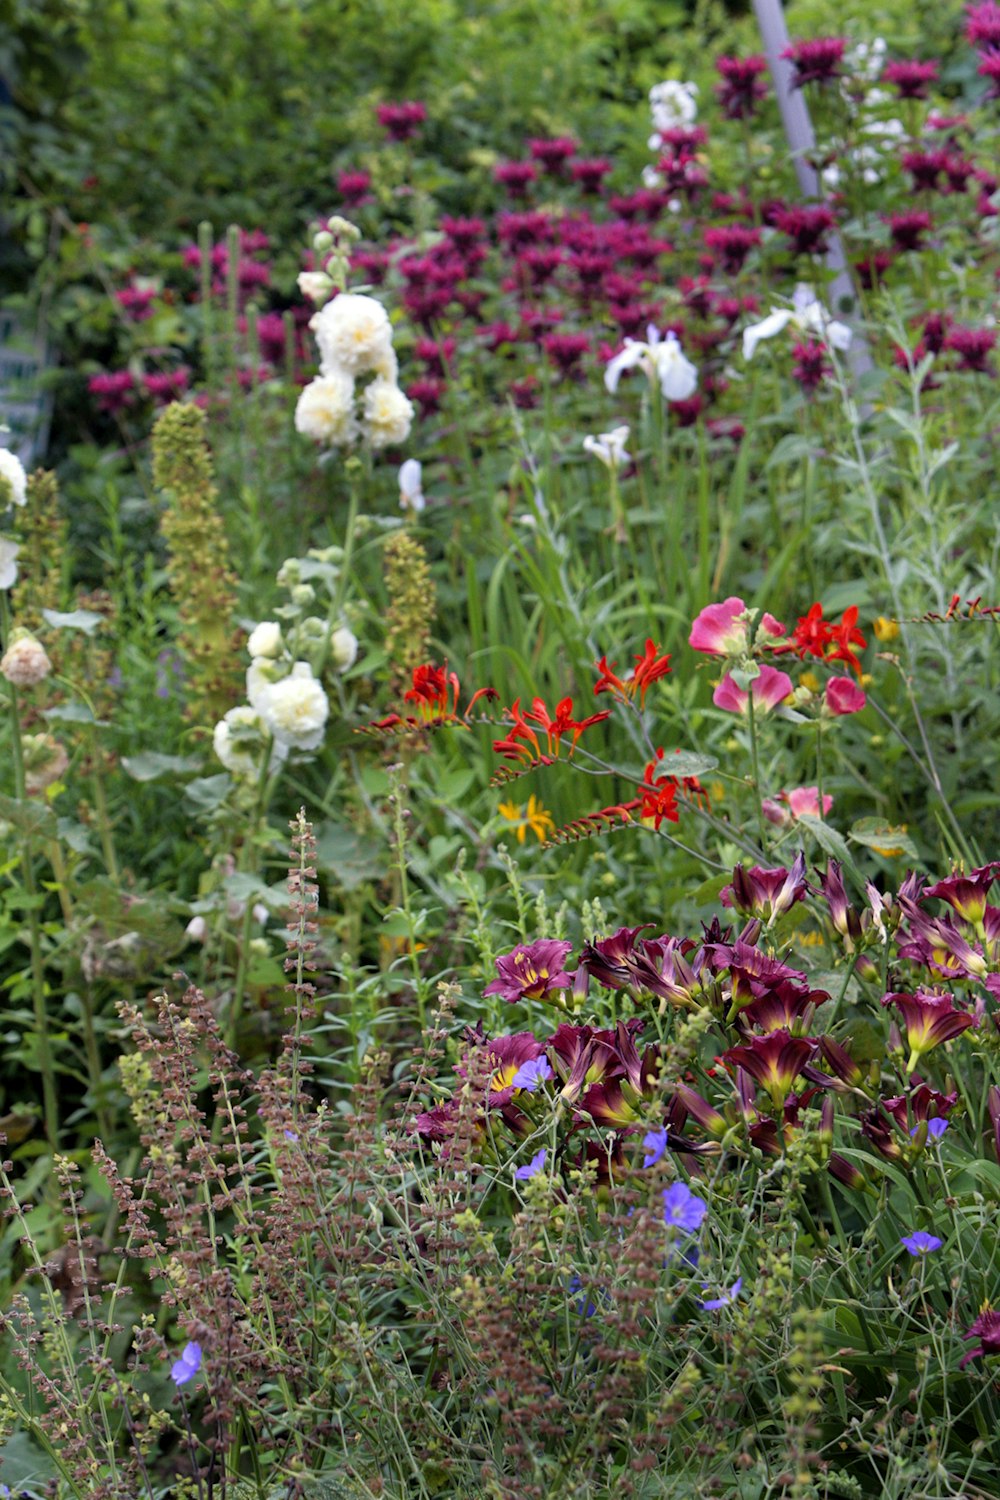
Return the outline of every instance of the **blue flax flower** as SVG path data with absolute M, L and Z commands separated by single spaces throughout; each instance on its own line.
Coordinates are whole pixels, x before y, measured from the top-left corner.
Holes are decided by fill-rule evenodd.
M 937 1117 L 927 1120 L 927 1138 L 935 1140 L 939 1140 L 949 1128 L 949 1123 L 947 1119 Z M 911 1138 L 918 1134 L 920 1127 L 919 1123 L 909 1131 Z
M 511 1086 L 531 1092 L 536 1091 L 542 1083 L 552 1078 L 553 1071 L 546 1057 L 540 1056 L 521 1065 L 511 1079 Z
M 662 1157 L 667 1149 L 668 1133 L 666 1127 L 648 1131 L 643 1138 L 643 1144 L 647 1153 L 642 1162 L 643 1168 L 648 1168 L 656 1164 Z
M 200 1345 L 195 1342 L 189 1342 L 171 1368 L 170 1375 L 177 1388 L 192 1379 L 199 1369 L 202 1361 L 202 1351 Z
M 547 1154 L 546 1148 L 542 1147 L 529 1162 L 516 1169 L 514 1175 L 516 1180 L 523 1181 L 528 1180 L 544 1168 Z
M 917 1231 L 907 1236 L 901 1237 L 901 1243 L 913 1257 L 919 1257 L 937 1250 L 942 1247 L 943 1241 L 939 1238 L 923 1231 Z
M 684 1182 L 677 1182 L 663 1190 L 664 1220 L 668 1227 L 674 1227 L 689 1233 L 695 1232 L 699 1228 L 708 1208 L 705 1201 L 692 1193 L 689 1187 Z
M 718 1297 L 706 1300 L 699 1299 L 703 1310 L 715 1310 L 730 1304 L 738 1297 L 742 1288 L 742 1277 L 739 1277 L 727 1292 L 724 1288 Z M 703 1291 L 709 1290 L 708 1286 L 702 1286 Z

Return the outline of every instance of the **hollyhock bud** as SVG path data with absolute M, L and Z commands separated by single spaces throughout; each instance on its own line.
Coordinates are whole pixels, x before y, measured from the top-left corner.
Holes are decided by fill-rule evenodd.
M 844 677 L 836 677 L 828 680 L 825 693 L 825 709 L 830 715 L 839 716 L 854 714 L 864 709 L 866 704 L 866 696 L 863 690 L 855 684 L 852 679 Z
M 26 504 L 27 496 L 26 488 L 27 480 L 24 468 L 17 456 L 5 447 L 0 447 L 0 507 L 9 503 L 22 507 Z
M 0 672 L 9 682 L 18 687 L 31 687 L 42 681 L 50 672 L 51 664 L 42 644 L 27 631 L 18 628 L 13 634 L 9 645 L 0 662 Z

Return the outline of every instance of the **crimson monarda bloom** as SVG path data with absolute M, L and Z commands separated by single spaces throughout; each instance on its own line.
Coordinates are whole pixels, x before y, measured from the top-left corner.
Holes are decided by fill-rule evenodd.
M 794 41 L 780 56 L 791 61 L 794 68 L 793 86 L 799 88 L 810 82 L 829 83 L 841 77 L 840 68 L 846 47 L 846 39 L 833 37 Z
M 378 106 L 376 113 L 379 122 L 393 141 L 404 141 L 410 139 L 417 131 L 427 118 L 427 108 L 423 103 L 415 101 L 405 101 L 397 103 L 389 103 Z
M 1000 50 L 1000 7 L 995 0 L 982 0 L 982 3 L 969 6 L 966 19 L 966 38 L 972 46 L 986 51 Z
M 715 66 L 723 81 L 716 86 L 717 97 L 726 118 L 734 120 L 747 119 L 755 113 L 758 105 L 768 92 L 764 77 L 768 69 L 767 59 L 763 55 L 755 54 L 744 58 L 723 56 L 716 59 Z
M 930 213 L 924 210 L 908 210 L 883 216 L 889 227 L 893 243 L 899 251 L 917 251 L 923 247 L 923 237 L 932 229 L 932 221 Z
M 907 1073 L 913 1073 L 922 1055 L 956 1036 L 973 1025 L 974 1019 L 971 1013 L 957 1008 L 952 995 L 921 991 L 912 994 L 896 992 L 887 993 L 882 1000 L 883 1006 L 893 1005 L 901 1017 L 906 1031 L 906 1041 L 910 1051 L 906 1067 Z
M 768 713 L 785 700 L 794 690 L 792 681 L 787 674 L 768 665 L 761 665 L 750 686 L 750 693 L 738 686 L 732 674 L 727 673 L 714 690 L 713 702 L 718 708 L 743 715 L 748 713 L 751 693 L 755 713 Z
M 779 209 L 773 216 L 774 226 L 790 240 L 793 253 L 797 255 L 825 255 L 828 246 L 827 235 L 834 226 L 835 220 L 832 211 L 824 205 L 810 206 L 795 206 Z
M 806 895 L 805 856 L 800 852 L 796 857 L 791 868 L 779 867 L 773 868 L 753 867 L 749 869 L 739 865 L 734 868 L 732 883 L 721 891 L 720 898 L 723 905 L 757 917 L 769 924 Z
M 809 340 L 795 344 L 792 351 L 793 360 L 791 375 L 806 393 L 811 393 L 818 389 L 828 378 L 832 372 L 828 359 L 826 345 L 820 341 Z
M 736 224 L 732 225 L 712 227 L 705 230 L 703 237 L 706 248 L 724 273 L 738 276 L 750 251 L 760 244 L 761 232 L 759 228 Z
M 721 1054 L 722 1060 L 734 1067 L 742 1069 L 768 1092 L 776 1109 L 781 1108 L 803 1068 L 815 1052 L 816 1043 L 811 1038 L 794 1036 L 786 1029 L 782 1028 L 771 1032 L 765 1036 L 748 1038 L 745 1045 L 732 1048 Z
M 960 1368 L 973 1359 L 978 1357 L 1000 1354 L 1000 1311 L 995 1310 L 986 1305 L 963 1338 L 967 1340 L 977 1338 L 979 1343 L 965 1353 L 959 1363 Z
M 616 662 L 608 666 L 606 656 L 602 656 L 595 664 L 600 674 L 594 689 L 595 696 L 609 691 L 622 699 L 632 700 L 638 695 L 640 707 L 644 707 L 646 694 L 651 684 L 669 674 L 671 670 L 669 653 L 660 657 L 658 645 L 651 639 L 647 639 L 643 654 L 635 657 L 635 668 L 623 678 L 617 676 L 614 670 Z
M 511 952 L 500 956 L 495 960 L 499 978 L 490 983 L 483 991 L 484 996 L 497 995 L 511 1003 L 531 999 L 540 999 L 552 993 L 572 986 L 573 976 L 565 971 L 564 965 L 572 946 L 570 942 L 547 939 L 542 939 L 528 945 L 520 945 Z
M 938 65 L 935 61 L 902 60 L 889 63 L 885 68 L 882 76 L 884 81 L 896 89 L 900 98 L 927 99 L 929 87 L 938 79 Z
M 531 157 L 542 164 L 546 171 L 558 174 L 570 158 L 574 156 L 578 149 L 578 142 L 571 137 L 558 137 L 556 138 L 532 139 L 528 143 Z

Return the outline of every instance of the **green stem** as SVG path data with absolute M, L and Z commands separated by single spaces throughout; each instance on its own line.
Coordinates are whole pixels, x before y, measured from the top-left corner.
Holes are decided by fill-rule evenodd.
M 758 748 L 753 693 L 753 682 L 748 685 L 747 694 L 748 726 L 749 731 L 753 788 L 755 803 L 759 842 L 762 850 L 766 852 L 767 847 L 765 823 L 762 806 Z
M 42 1076 L 44 1113 L 47 1139 L 53 1152 L 58 1151 L 59 1117 L 54 1067 L 49 1032 L 37 889 L 35 879 L 31 836 L 26 831 L 21 840 L 20 854 L 26 896 L 31 961 L 32 995 L 40 1069 Z M 14 772 L 15 798 L 21 806 L 27 808 L 24 761 L 16 685 L 8 682 L 11 730 L 11 755 Z M 2 624 L 4 645 L 9 642 L 11 631 L 10 609 L 6 591 L 0 589 L 0 620 Z

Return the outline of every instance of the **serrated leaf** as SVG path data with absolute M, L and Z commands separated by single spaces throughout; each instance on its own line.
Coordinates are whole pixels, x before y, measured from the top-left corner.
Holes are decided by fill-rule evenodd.
M 180 775 L 201 769 L 202 763 L 200 758 L 178 756 L 151 751 L 143 751 L 134 756 L 123 756 L 120 763 L 130 777 L 139 782 L 147 782 L 169 775 Z
M 58 629 L 79 629 L 89 636 L 106 618 L 101 614 L 81 609 L 64 613 L 50 609 L 44 607 L 42 614 L 47 623 Z
M 656 768 L 667 774 L 681 778 L 702 776 L 717 768 L 718 760 L 711 756 L 694 752 L 679 751 L 673 754 L 666 754 Z

